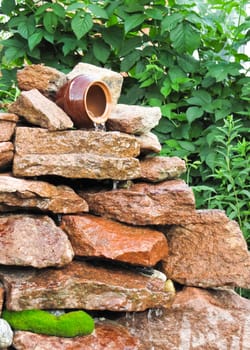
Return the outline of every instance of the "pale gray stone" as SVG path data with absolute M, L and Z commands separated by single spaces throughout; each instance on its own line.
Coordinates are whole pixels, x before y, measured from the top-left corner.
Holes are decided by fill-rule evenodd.
M 3 349 L 8 347 L 12 345 L 13 339 L 13 332 L 10 326 L 6 320 L 0 318 L 0 349 Z

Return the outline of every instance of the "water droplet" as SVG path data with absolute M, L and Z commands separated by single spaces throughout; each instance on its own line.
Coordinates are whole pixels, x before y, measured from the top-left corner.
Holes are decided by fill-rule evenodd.
M 116 190 L 118 187 L 119 181 L 117 180 L 113 180 L 113 188 L 111 189 Z

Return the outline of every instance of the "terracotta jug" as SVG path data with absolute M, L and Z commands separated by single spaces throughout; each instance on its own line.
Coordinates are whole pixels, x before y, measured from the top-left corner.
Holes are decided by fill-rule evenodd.
M 99 124 L 104 124 L 108 118 L 110 113 L 112 100 L 110 91 L 107 85 L 103 82 L 96 79 L 96 77 L 87 75 L 78 75 L 61 87 L 56 96 L 56 102 L 71 118 L 75 126 L 79 128 L 91 128 Z

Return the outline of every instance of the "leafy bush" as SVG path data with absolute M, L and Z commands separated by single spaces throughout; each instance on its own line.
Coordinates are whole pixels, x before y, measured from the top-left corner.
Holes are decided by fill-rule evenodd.
M 126 72 L 120 103 L 160 106 L 163 117 L 155 131 L 163 146 L 162 155 L 176 155 L 186 159 L 188 170 L 186 180 L 194 188 L 198 207 L 217 206 L 224 208 L 230 217 L 236 218 L 247 236 L 249 228 L 246 224 L 248 216 L 249 185 L 243 169 L 249 156 L 248 132 L 250 124 L 249 115 L 250 78 L 247 71 L 248 56 L 241 49 L 248 42 L 250 35 L 250 20 L 245 11 L 248 0 L 235 1 L 221 0 L 169 0 L 166 5 L 166 0 L 94 0 L 61 0 L 57 1 L 3 0 L 1 10 L 3 15 L 1 27 L 2 36 L 6 36 L 1 50 L 3 82 L 6 87 L 13 86 L 15 69 L 26 63 L 43 63 L 67 72 L 77 63 L 81 61 L 107 67 L 119 72 Z M 240 134 L 230 139 L 228 125 L 224 123 L 232 123 Z M 236 196 L 239 201 L 236 207 Z M 233 118 L 230 122 L 229 115 Z

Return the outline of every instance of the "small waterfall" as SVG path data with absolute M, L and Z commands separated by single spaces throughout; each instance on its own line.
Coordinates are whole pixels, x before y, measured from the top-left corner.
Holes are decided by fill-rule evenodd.
M 118 187 L 119 181 L 117 180 L 113 180 L 113 185 L 112 190 L 116 190 Z
M 93 125 L 94 123 L 94 130 L 97 131 L 106 131 L 106 127 L 105 123 L 95 123 L 94 121 Z

